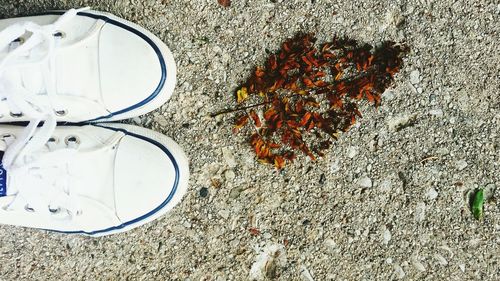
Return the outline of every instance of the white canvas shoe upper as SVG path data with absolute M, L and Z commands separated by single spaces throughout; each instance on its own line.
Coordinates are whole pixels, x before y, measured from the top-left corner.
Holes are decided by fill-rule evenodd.
M 112 15 L 86 9 L 72 10 L 65 12 L 56 11 L 37 16 L 0 20 L 0 122 L 28 121 L 36 117 L 41 112 L 43 116 L 53 113 L 58 121 L 75 122 L 116 120 L 141 115 L 157 108 L 167 101 L 174 89 L 176 76 L 176 69 L 172 54 L 162 41 L 146 30 L 132 23 Z
M 0 151 L 7 150 L 3 157 L 0 172 L 0 223 L 46 229 L 68 233 L 76 233 L 97 236 L 125 231 L 150 221 L 165 213 L 178 203 L 186 191 L 188 176 L 188 162 L 181 148 L 169 138 L 153 131 L 125 124 L 105 124 L 101 126 L 62 126 L 55 129 L 47 143 L 41 144 L 36 140 L 46 133 L 37 128 L 26 146 L 17 151 L 17 155 L 7 157 L 16 140 L 23 137 L 24 128 L 17 126 L 0 126 Z
M 82 123 L 123 119 L 146 113 L 162 105 L 172 94 L 175 84 L 176 69 L 172 54 L 162 41 L 139 26 L 109 14 L 82 9 L 64 12 L 51 12 L 38 16 L 0 20 L 0 122 L 29 121 L 26 127 L 8 125 L 0 126 L 0 223 L 97 236 L 125 231 L 155 219 L 169 210 L 178 203 L 186 191 L 189 176 L 188 162 L 181 148 L 169 138 L 153 131 L 129 125 L 106 123 L 82 126 Z M 80 125 L 55 127 L 59 121 L 78 123 Z

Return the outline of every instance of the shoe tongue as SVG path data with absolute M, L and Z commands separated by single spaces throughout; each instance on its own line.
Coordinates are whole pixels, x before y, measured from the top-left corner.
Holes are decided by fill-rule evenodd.
M 7 194 L 7 171 L 4 169 L 2 161 L 3 160 L 4 152 L 5 151 L 0 150 L 0 197 L 6 196 Z

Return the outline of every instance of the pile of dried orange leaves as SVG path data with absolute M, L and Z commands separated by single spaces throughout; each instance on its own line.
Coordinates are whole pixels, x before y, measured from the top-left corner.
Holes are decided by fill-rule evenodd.
M 341 132 L 347 131 L 361 115 L 356 102 L 365 99 L 375 106 L 380 105 L 381 95 L 394 79 L 394 75 L 400 69 L 405 48 L 392 42 L 383 42 L 380 47 L 374 48 L 368 44 L 360 45 L 355 40 L 335 38 L 332 42 L 325 43 L 316 48 L 315 43 L 316 39 L 310 34 L 301 34 L 283 43 L 281 50 L 269 57 L 264 67 L 258 67 L 245 83 L 237 90 L 236 97 L 239 107 L 220 113 L 241 112 L 237 117 L 234 131 L 251 132 L 249 140 L 260 162 L 274 164 L 279 169 L 283 168 L 286 161 L 294 161 L 297 152 L 303 152 L 312 159 L 324 155 L 324 150 L 328 149 Z M 242 130 L 246 125 L 250 130 Z

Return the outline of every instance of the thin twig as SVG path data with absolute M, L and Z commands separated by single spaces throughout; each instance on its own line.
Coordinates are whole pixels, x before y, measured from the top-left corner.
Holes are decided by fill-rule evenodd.
M 231 109 L 224 110 L 219 112 L 210 114 L 211 117 L 215 117 L 219 115 L 224 114 L 240 111 L 256 107 L 261 106 L 263 105 L 272 103 L 272 101 L 266 101 L 268 102 L 263 102 L 261 103 L 248 106 Z
M 210 117 L 215 117 L 219 115 L 235 112 L 244 110 L 264 105 L 272 103 L 272 101 L 268 101 L 256 104 L 238 108 L 228 109 L 218 112 L 210 114 Z M 371 68 L 370 71 L 366 71 L 363 73 L 354 77 L 350 77 L 342 79 L 339 80 L 334 82 L 335 84 L 343 82 L 350 82 L 356 79 L 362 78 L 368 76 L 371 72 L 375 72 Z M 295 93 L 291 93 L 293 94 L 289 96 L 288 97 L 289 98 L 295 96 L 299 95 Z M 331 92 L 324 92 L 320 94 L 328 94 Z M 333 84 L 328 85 L 333 87 Z
M 424 158 L 419 162 L 422 164 L 425 162 L 438 159 L 440 158 L 437 156 L 429 156 Z

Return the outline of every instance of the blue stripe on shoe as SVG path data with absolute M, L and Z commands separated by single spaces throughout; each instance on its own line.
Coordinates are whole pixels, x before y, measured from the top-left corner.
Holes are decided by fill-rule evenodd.
M 146 104 L 155 98 L 159 94 L 163 87 L 166 81 L 167 73 L 165 61 L 159 48 L 148 36 L 136 29 L 130 26 L 115 20 L 103 15 L 98 15 L 86 12 L 79 12 L 78 15 L 85 16 L 106 21 L 108 23 L 118 26 L 131 32 L 137 35 L 147 42 L 154 50 L 158 57 L 160 64 L 162 73 L 160 81 L 154 92 L 145 99 L 138 103 L 121 110 L 113 112 L 108 115 L 99 117 L 89 120 L 83 121 L 77 123 L 96 122 L 105 119 L 133 110 Z M 39 14 L 40 15 L 62 15 L 66 11 L 52 11 Z
M 122 132 L 126 134 L 140 139 L 148 142 L 156 146 L 162 150 L 169 158 L 172 162 L 175 169 L 175 180 L 171 191 L 165 200 L 158 206 L 149 212 L 137 218 L 127 222 L 123 223 L 120 225 L 111 227 L 104 229 L 87 232 L 85 231 L 64 231 L 48 229 L 43 229 L 45 230 L 55 232 L 70 234 L 80 234 L 91 235 L 102 234 L 113 231 L 122 229 L 128 226 L 135 224 L 148 218 L 158 212 L 165 207 L 171 201 L 177 190 L 179 183 L 180 172 L 178 164 L 175 159 L 171 152 L 163 145 L 157 141 L 149 138 L 142 135 L 131 133 L 124 129 L 108 127 L 100 125 L 95 125 L 102 128 L 103 128 Z
M 4 155 L 4 151 L 0 151 L 0 197 L 6 196 L 7 192 L 7 172 L 3 167 L 3 165 L 2 160 Z

